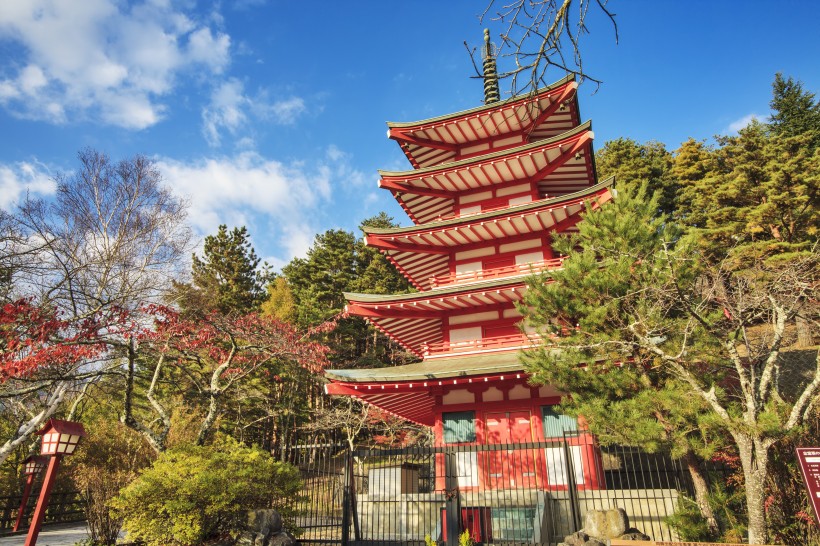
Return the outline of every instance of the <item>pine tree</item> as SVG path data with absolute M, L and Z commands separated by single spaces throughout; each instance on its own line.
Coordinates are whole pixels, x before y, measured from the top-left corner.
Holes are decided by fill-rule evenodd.
M 617 419 L 652 406 L 636 403 L 644 388 L 662 392 L 671 384 L 707 411 L 687 427 L 673 421 L 671 440 L 679 441 L 683 432 L 687 445 L 695 449 L 700 439 L 685 434 L 685 430 L 702 431 L 716 426 L 737 453 L 742 467 L 749 520 L 749 542 L 765 544 L 766 532 L 764 503 L 769 457 L 774 447 L 805 421 L 820 390 L 820 372 L 814 372 L 801 392 L 787 400 L 779 387 L 780 378 L 798 373 L 780 361 L 786 329 L 803 313 L 817 321 L 818 254 L 810 252 L 792 256 L 789 260 L 763 259 L 739 265 L 736 250 L 732 245 L 722 247 L 707 238 L 715 233 L 731 237 L 715 221 L 721 215 L 743 231 L 748 225 L 738 220 L 744 216 L 727 203 L 705 216 L 706 228 L 681 226 L 656 215 L 657 201 L 635 199 L 622 190 L 612 204 L 584 217 L 576 236 L 555 241 L 556 250 L 568 255 L 563 268 L 532 280 L 522 312 L 545 334 L 545 347 L 527 357 L 526 366 L 538 382 L 551 382 L 570 395 L 600 406 L 595 413 Z M 740 185 L 759 175 L 766 162 L 752 145 L 748 170 L 735 165 Z M 693 408 L 667 402 L 669 414 L 659 413 L 658 424 Z M 712 195 L 734 195 L 743 208 L 745 202 L 735 187 L 711 187 Z M 646 402 L 659 405 L 662 399 L 653 394 Z M 820 370 L 820 352 L 812 351 Z
M 225 225 L 220 225 L 217 234 L 206 236 L 202 259 L 194 253 L 192 264 L 192 284 L 175 283 L 175 295 L 184 313 L 206 313 L 213 310 L 226 314 L 244 314 L 258 310 L 264 297 L 263 282 L 264 275 L 258 269 L 260 261 L 249 240 L 249 235 L 245 227 L 235 228 L 229 231 Z
M 666 149 L 663 143 L 652 141 L 642 144 L 626 137 L 606 142 L 603 148 L 596 153 L 596 165 L 600 180 L 615 176 L 617 188 L 635 191 L 645 183 L 651 192 L 660 191 L 659 207 L 662 212 L 669 213 L 674 209 L 677 190 L 676 180 L 671 174 L 672 156 Z
M 261 304 L 261 314 L 286 322 L 291 323 L 295 321 L 297 317 L 296 301 L 292 291 L 285 277 L 277 276 L 267 284 L 267 299 Z
M 298 323 L 304 326 L 315 325 L 342 312 L 346 304 L 344 292 L 383 293 L 400 293 L 409 290 L 409 284 L 388 262 L 378 250 L 368 247 L 352 233 L 342 230 L 330 230 L 315 237 L 313 245 L 305 258 L 296 258 L 282 269 L 296 302 L 296 314 Z M 331 357 L 335 365 L 349 367 L 373 367 L 404 361 L 409 356 L 359 317 L 350 317 L 338 322 L 335 330 L 325 341 L 334 349 Z M 362 221 L 361 226 L 395 227 L 392 218 L 383 213 Z
M 772 92 L 770 124 L 775 135 L 788 137 L 809 134 L 809 147 L 812 152 L 820 146 L 820 101 L 815 101 L 815 94 L 804 90 L 802 82 L 796 81 L 791 77 L 784 79 L 781 73 L 776 73 L 772 88 Z

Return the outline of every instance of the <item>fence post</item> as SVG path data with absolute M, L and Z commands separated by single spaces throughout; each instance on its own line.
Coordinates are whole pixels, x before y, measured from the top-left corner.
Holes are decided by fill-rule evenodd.
M 349 478 L 348 483 L 350 494 L 349 493 L 350 512 L 352 520 L 354 535 L 354 540 L 358 542 L 362 540 L 358 510 L 356 482 L 356 476 L 354 469 L 354 464 L 358 459 L 357 451 L 350 451 L 348 466 L 348 472 Z
M 460 528 L 459 507 L 458 475 L 455 452 L 449 450 L 444 453 L 445 463 L 445 518 L 446 540 L 447 546 L 457 546 L 459 541 Z
M 577 484 L 575 478 L 575 474 L 574 461 L 572 457 L 572 451 L 570 448 L 565 431 L 563 439 L 564 457 L 566 462 L 567 484 L 573 527 L 573 532 L 579 531 L 582 527 L 580 515 L 580 504 L 578 498 Z
M 353 476 L 352 467 L 352 454 L 350 450 L 346 450 L 344 461 L 344 470 L 343 479 L 344 485 L 343 489 L 342 512 L 342 546 L 348 546 L 350 535 L 350 500 L 351 484 Z

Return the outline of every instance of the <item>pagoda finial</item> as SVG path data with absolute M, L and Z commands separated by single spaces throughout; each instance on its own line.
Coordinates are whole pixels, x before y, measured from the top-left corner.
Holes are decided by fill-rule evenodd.
M 496 64 L 497 47 L 490 42 L 490 34 L 489 29 L 484 29 L 484 45 L 482 49 L 484 88 L 484 102 L 487 104 L 500 101 L 500 97 Z

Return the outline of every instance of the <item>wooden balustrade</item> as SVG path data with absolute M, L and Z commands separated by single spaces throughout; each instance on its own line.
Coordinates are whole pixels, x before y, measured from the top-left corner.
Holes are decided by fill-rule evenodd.
M 484 352 L 489 351 L 528 347 L 537 342 L 542 338 L 537 334 L 515 334 L 517 335 L 502 336 L 490 338 L 449 342 L 443 342 L 431 344 L 425 344 L 423 347 L 423 353 L 425 357 L 434 356 L 440 356 L 445 354 L 478 351 Z
M 430 283 L 432 288 L 449 285 L 466 283 L 512 276 L 536 273 L 547 270 L 560 268 L 565 258 L 566 257 L 561 257 L 535 262 L 530 262 L 490 269 L 472 271 L 432 277 L 430 279 Z

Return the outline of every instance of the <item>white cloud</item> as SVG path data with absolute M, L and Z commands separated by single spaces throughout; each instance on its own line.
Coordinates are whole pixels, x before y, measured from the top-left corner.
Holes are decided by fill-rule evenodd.
M 247 225 L 255 240 L 267 243 L 255 245 L 257 249 L 261 249 L 269 263 L 278 267 L 298 256 L 304 256 L 312 244 L 316 233 L 322 229 L 322 215 L 316 213 L 340 197 L 340 192 L 350 187 L 351 180 L 357 181 L 364 176 L 350 166 L 347 154 L 333 145 L 324 158 L 314 163 L 296 162 L 288 164 L 266 158 L 253 151 L 245 151 L 229 157 L 204 158 L 190 163 L 167 158 L 159 159 L 156 164 L 169 187 L 190 203 L 189 217 L 194 229 L 202 236 L 216 232 L 220 223 L 232 226 Z M 272 246 L 280 248 L 278 257 L 269 251 Z
M 8 210 L 23 199 L 26 193 L 36 196 L 44 196 L 52 194 L 56 191 L 56 184 L 47 171 L 39 165 L 27 162 L 21 162 L 9 165 L 0 165 L 0 209 Z
M 294 97 L 281 101 L 275 102 L 269 105 L 268 109 L 274 120 L 281 124 L 293 124 L 300 115 L 305 112 L 306 108 L 303 98 Z
M 226 129 L 234 135 L 241 124 L 247 121 L 247 117 L 244 111 L 250 101 L 243 94 L 243 85 L 239 80 L 230 79 L 213 90 L 210 103 L 202 112 L 204 136 L 210 145 L 215 146 L 220 145 L 220 129 Z
M 0 2 L 0 39 L 9 40 L 21 49 L 19 53 L 0 62 L 0 104 L 18 117 L 62 123 L 72 119 L 89 117 L 101 122 L 131 129 L 141 129 L 156 123 L 162 118 L 165 108 L 161 101 L 176 87 L 181 73 L 196 70 L 207 75 L 221 74 L 230 62 L 230 36 L 210 27 L 211 23 L 194 20 L 168 2 L 149 0 L 131 5 L 115 0 L 85 0 L 78 2 L 67 0 L 17 0 L 10 2 Z
M 754 113 L 750 113 L 732 122 L 724 129 L 723 134 L 736 134 L 740 130 L 744 128 L 750 124 L 754 120 L 762 120 L 765 116 L 758 114 Z
M 210 146 L 217 146 L 221 144 L 221 135 L 224 130 L 235 136 L 243 129 L 247 130 L 250 114 L 255 118 L 266 120 L 282 125 L 293 124 L 301 114 L 307 111 L 304 100 L 298 97 L 292 97 L 274 102 L 269 102 L 267 92 L 260 92 L 255 96 L 249 96 L 245 91 L 244 84 L 236 78 L 231 78 L 217 86 L 212 92 L 209 104 L 202 110 L 203 128 L 203 133 Z
M 253 152 L 244 152 L 232 157 L 204 159 L 188 163 L 170 159 L 161 159 L 157 164 L 166 182 L 177 194 L 189 200 L 190 206 L 189 216 L 195 229 L 201 234 L 214 233 L 221 222 L 232 225 L 253 225 L 252 217 L 262 215 L 280 230 L 276 238 L 289 254 L 281 258 L 285 261 L 306 251 L 317 228 L 315 211 L 319 203 L 331 197 L 329 171 L 324 165 L 307 166 L 303 164 L 286 165 L 278 161 L 266 159 Z M 255 238 L 266 238 L 266 233 L 256 233 Z

